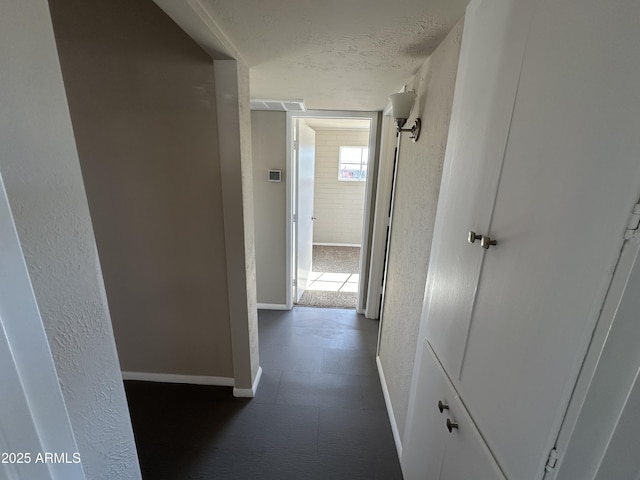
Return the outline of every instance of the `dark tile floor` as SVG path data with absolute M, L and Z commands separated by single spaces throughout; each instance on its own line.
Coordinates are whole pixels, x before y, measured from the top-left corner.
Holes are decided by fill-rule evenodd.
M 230 388 L 135 382 L 125 382 L 144 480 L 225 479 L 303 480 L 310 479 L 393 480 L 402 478 L 375 364 L 375 351 L 378 322 L 366 319 L 352 310 L 296 308 L 291 312 L 259 311 L 260 355 L 263 374 L 256 398 L 249 400 L 233 398 Z

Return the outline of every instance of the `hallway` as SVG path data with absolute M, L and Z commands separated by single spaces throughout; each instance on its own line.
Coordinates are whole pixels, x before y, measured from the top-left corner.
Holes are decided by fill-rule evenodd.
M 261 365 L 264 373 L 255 399 L 249 400 L 232 397 L 230 388 L 141 382 L 125 382 L 144 480 L 177 479 L 333 479 L 393 480 L 402 478 L 375 363 L 378 321 L 366 319 L 352 310 L 296 308 L 291 311 L 259 311 Z

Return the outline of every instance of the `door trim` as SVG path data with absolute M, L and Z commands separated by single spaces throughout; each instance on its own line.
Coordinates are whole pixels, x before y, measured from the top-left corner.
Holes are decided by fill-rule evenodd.
M 287 310 L 293 308 L 294 287 L 293 283 L 295 262 L 293 262 L 294 248 L 294 227 L 293 223 L 295 176 L 295 166 L 293 160 L 293 147 L 292 129 L 295 119 L 314 118 L 359 119 L 367 119 L 371 120 L 369 139 L 369 170 L 366 183 L 360 259 L 360 283 L 358 293 L 357 313 L 364 313 L 368 290 L 368 265 L 366 260 L 369 256 L 371 245 L 370 225 L 375 193 L 374 186 L 378 173 L 377 139 L 378 135 L 378 112 L 365 112 L 326 110 L 309 110 L 305 112 L 286 112 L 286 217 L 286 245 L 285 266 L 286 270 L 285 281 Z

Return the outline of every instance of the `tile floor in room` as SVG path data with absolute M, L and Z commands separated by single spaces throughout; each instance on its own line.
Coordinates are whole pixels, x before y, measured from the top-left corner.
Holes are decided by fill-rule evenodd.
M 341 480 L 401 480 L 402 476 L 375 364 L 378 321 L 367 319 L 351 310 L 296 307 L 293 311 L 259 311 L 260 354 L 263 377 L 255 399 L 249 400 L 233 398 L 230 388 L 135 382 L 125 382 L 143 473 L 144 480 L 208 479 Z
M 305 289 L 315 291 L 344 292 L 358 292 L 359 274 L 353 273 L 316 272 L 312 271 L 309 277 L 307 288 Z

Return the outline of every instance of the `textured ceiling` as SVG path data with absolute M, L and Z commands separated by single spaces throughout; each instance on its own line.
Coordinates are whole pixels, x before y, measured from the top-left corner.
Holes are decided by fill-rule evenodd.
M 412 76 L 463 14 L 468 0 L 199 0 L 199 3 L 228 38 L 251 68 L 251 98 L 274 99 L 303 99 L 308 109 L 365 110 L 381 110 L 386 106 L 388 95 L 399 90 Z

